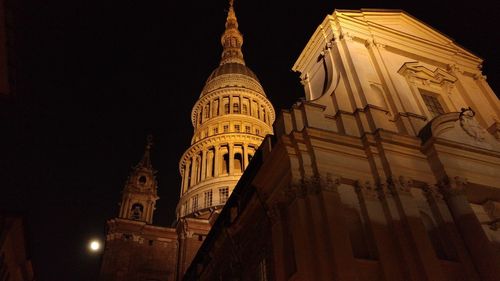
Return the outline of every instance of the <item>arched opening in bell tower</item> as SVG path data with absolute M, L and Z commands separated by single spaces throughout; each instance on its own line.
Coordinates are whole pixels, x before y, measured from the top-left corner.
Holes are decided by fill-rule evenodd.
M 142 204 L 136 203 L 134 205 L 133 203 L 130 214 L 130 219 L 135 220 L 140 220 L 142 219 L 143 209 L 144 209 Z

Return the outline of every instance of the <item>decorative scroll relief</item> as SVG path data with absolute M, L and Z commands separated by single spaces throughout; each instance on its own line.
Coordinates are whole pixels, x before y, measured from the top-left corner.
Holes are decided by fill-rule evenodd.
M 419 64 L 419 62 L 408 62 L 403 64 L 401 68 L 398 71 L 399 74 L 404 76 L 410 83 L 415 84 L 419 84 L 429 86 L 434 85 L 446 89 L 448 93 L 452 90 L 455 82 L 458 79 L 452 75 L 445 70 L 440 68 L 437 68 L 433 71 L 424 66 Z
M 335 176 L 330 173 L 327 173 L 323 176 L 306 176 L 299 181 L 292 182 L 290 188 L 286 193 L 287 200 L 292 200 L 296 198 L 302 198 L 308 195 L 313 195 L 317 194 L 322 191 L 330 192 L 335 191 L 340 183 L 340 177 Z
M 500 202 L 492 201 L 493 200 L 488 200 L 487 202 L 483 204 L 483 207 L 485 211 L 490 219 L 490 222 L 487 223 L 491 229 L 497 231 L 500 227 Z
M 459 116 L 460 124 L 461 128 L 469 135 L 479 142 L 483 142 L 485 139 L 486 130 L 482 127 L 474 117 L 475 116 L 475 112 L 469 107 L 468 109 L 462 108 Z

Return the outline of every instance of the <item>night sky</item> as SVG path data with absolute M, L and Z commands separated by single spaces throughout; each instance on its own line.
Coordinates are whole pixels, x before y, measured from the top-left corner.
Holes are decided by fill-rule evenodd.
M 96 280 L 100 256 L 87 253 L 86 244 L 91 237 L 104 238 L 105 221 L 117 215 L 121 189 L 131 169 L 142 157 L 147 134 L 153 134 L 155 145 L 152 152 L 153 164 L 158 171 L 159 197 L 154 223 L 165 226 L 172 225 L 180 184 L 178 160 L 189 145 L 193 130 L 190 121 L 190 112 L 209 74 L 218 64 L 221 52 L 220 37 L 224 29 L 228 1 L 116 1 L 70 0 L 34 1 L 18 0 L 14 10 L 19 95 L 11 102 L 9 113 L 0 122 L 0 172 L 1 180 L 0 209 L 24 213 L 27 224 L 28 244 L 38 281 Z M 244 41 L 243 51 L 247 65 L 256 73 L 276 110 L 288 108 L 303 94 L 297 73 L 291 72 L 291 67 L 317 26 L 335 9 L 384 8 L 402 9 L 437 29 L 485 60 L 483 71 L 495 92 L 500 92 L 499 17 L 492 1 L 323 1 L 315 0 L 295 2 L 285 1 L 235 0 L 235 7 Z

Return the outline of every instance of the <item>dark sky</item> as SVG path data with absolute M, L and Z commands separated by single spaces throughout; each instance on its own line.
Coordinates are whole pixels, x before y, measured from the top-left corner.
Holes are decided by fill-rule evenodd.
M 7 119 L 1 120 L 0 173 L 2 179 L 0 200 L 1 208 L 24 213 L 28 224 L 28 237 L 31 254 L 39 281 L 96 280 L 99 258 L 86 252 L 86 241 L 95 236 L 103 238 L 106 219 L 116 216 L 122 187 L 132 166 L 140 160 L 148 133 L 154 134 L 153 163 L 158 172 L 160 198 L 155 215 L 155 223 L 166 226 L 172 224 L 180 183 L 178 161 L 190 142 L 192 131 L 190 112 L 209 74 L 218 64 L 221 52 L 220 37 L 223 31 L 228 1 L 129 1 L 63 0 L 36 1 L 18 0 L 14 10 L 19 76 L 19 94 Z M 303 95 L 297 74 L 290 69 L 311 35 L 327 14 L 336 9 L 383 8 L 403 9 L 449 36 L 474 53 L 485 59 L 483 70 L 494 90 L 500 90 L 500 65 L 498 28 L 500 24 L 493 1 L 325 1 L 313 0 L 296 2 L 284 1 L 236 0 L 236 12 L 245 40 L 243 50 L 247 64 L 258 75 L 265 90 L 276 109 L 287 108 Z

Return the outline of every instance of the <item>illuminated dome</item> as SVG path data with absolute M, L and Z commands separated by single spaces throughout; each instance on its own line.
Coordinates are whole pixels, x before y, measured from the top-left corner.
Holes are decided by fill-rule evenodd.
M 241 49 L 243 42 L 243 37 L 238 29 L 238 23 L 234 12 L 232 0 L 229 7 L 225 30 L 221 38 L 223 49 L 220 64 L 209 76 L 199 97 L 192 109 L 191 116 L 194 132 L 190 146 L 181 158 L 179 165 L 179 169 L 182 179 L 182 183 L 179 203 L 177 207 L 177 219 L 188 217 L 207 218 L 213 213 L 222 208 L 265 136 L 273 133 L 272 126 L 275 119 L 275 112 L 262 87 L 255 73 L 246 66 Z

